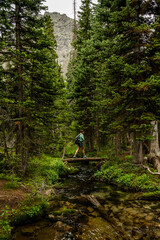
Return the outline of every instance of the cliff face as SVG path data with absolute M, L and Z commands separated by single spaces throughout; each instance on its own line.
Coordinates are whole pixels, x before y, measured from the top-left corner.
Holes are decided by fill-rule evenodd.
M 74 20 L 70 18 L 65 14 L 61 14 L 56 12 L 50 13 L 47 12 L 47 14 L 49 14 L 53 20 L 54 24 L 54 32 L 57 43 L 57 47 L 58 61 L 62 68 L 63 77 L 64 76 L 65 76 L 67 70 L 68 62 L 69 64 L 70 53 L 72 49 L 71 43 L 73 39 L 73 28 Z

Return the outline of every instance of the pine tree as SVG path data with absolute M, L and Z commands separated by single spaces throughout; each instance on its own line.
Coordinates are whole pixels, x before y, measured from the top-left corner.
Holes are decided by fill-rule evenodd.
M 15 142 L 16 154 L 21 158 L 21 170 L 25 173 L 26 171 L 28 160 L 31 155 L 41 150 L 40 146 L 46 147 L 44 143 L 48 136 L 51 136 L 52 128 L 55 116 L 56 102 L 57 98 L 61 93 L 61 88 L 63 88 L 63 81 L 61 77 L 60 70 L 57 62 L 56 45 L 55 39 L 53 33 L 53 24 L 48 16 L 38 17 L 39 12 L 44 8 L 41 0 L 27 1 L 29 0 L 21 1 L 8 0 L 9 6 L 6 6 L 5 12 L 6 20 L 1 26 L 1 39 L 5 46 L 2 51 L 3 61 L 1 65 L 2 72 L 1 77 L 4 88 L 6 98 L 2 100 L 2 108 L 6 111 L 10 121 L 12 130 L 12 142 Z M 4 10 L 3 3 L 1 3 L 1 14 Z M 11 11 L 7 11 L 9 7 Z
M 146 85 L 146 80 L 150 75 L 150 65 L 148 62 L 148 45 L 151 39 L 151 23 L 146 16 L 152 14 L 153 14 L 155 7 L 152 2 L 134 1 L 99 1 L 98 10 L 97 8 L 98 14 L 96 16 L 94 26 L 95 26 L 93 34 L 94 42 L 94 48 L 99 49 L 100 53 L 97 62 L 97 68 L 101 69 L 98 74 L 100 82 L 97 87 L 100 88 L 105 100 L 101 102 L 104 107 L 104 116 L 102 116 L 100 120 L 105 128 L 109 129 L 113 132 L 126 132 L 124 131 L 134 132 L 135 136 L 135 159 L 142 159 L 142 154 L 139 158 L 138 154 L 142 148 L 142 142 L 148 138 L 148 133 L 151 126 L 151 121 L 154 116 L 151 105 L 154 104 L 154 98 L 150 99 L 151 93 Z
M 94 90 L 94 87 L 92 81 L 92 67 L 91 69 L 92 61 L 87 57 L 86 50 L 87 42 L 90 38 L 91 22 L 91 1 L 89 0 L 83 0 L 82 3 L 79 14 L 79 17 L 77 35 L 76 40 L 74 44 L 77 54 L 75 66 L 73 71 L 74 81 L 74 90 L 75 108 L 74 110 L 76 119 L 78 123 L 78 128 L 82 128 L 85 129 L 86 141 L 88 146 L 93 149 L 93 135 L 94 131 L 93 124 L 92 103 L 92 99 Z

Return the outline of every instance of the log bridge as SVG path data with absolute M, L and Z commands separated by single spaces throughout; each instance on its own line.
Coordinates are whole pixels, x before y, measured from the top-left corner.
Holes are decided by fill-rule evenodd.
M 73 158 L 63 159 L 64 162 L 85 162 L 98 161 L 96 162 L 101 161 L 105 160 L 105 158 L 100 157 L 102 158 L 98 157 L 89 157 L 87 158 Z

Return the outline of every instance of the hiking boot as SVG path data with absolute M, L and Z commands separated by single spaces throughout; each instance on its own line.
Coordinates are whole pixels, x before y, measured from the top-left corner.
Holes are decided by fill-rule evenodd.
M 74 154 L 73 158 L 77 158 L 76 154 L 75 156 Z
M 87 158 L 86 154 L 85 156 L 84 154 L 83 158 Z

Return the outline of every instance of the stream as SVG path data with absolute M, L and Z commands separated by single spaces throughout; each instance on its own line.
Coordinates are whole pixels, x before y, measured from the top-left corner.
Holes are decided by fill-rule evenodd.
M 93 240 L 119 240 L 123 239 L 134 240 L 152 240 L 160 239 L 160 201 L 153 201 L 139 200 L 140 193 L 127 193 L 114 186 L 104 183 L 96 181 L 92 177 L 96 169 L 92 164 L 79 163 L 76 167 L 80 169 L 77 174 L 71 175 L 61 180 L 62 184 L 62 187 L 56 188 L 51 202 L 49 211 L 46 217 L 36 222 L 30 223 L 17 227 L 14 232 L 12 238 L 14 240 Z M 93 200 L 97 200 L 100 205 L 98 209 L 92 201 L 89 201 L 88 196 L 91 196 Z

